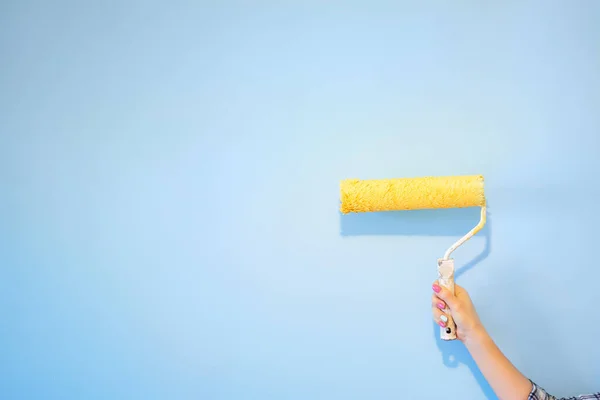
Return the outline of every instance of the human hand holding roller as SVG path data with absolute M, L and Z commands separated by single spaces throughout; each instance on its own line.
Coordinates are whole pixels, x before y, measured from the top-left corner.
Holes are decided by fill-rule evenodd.
M 454 294 L 449 290 L 439 285 L 439 281 L 435 281 L 432 286 L 434 292 L 432 295 L 432 310 L 434 320 L 443 328 L 447 328 L 449 320 L 453 320 L 456 325 L 456 334 L 458 339 L 464 342 L 476 336 L 483 328 L 478 315 L 469 295 L 465 289 L 458 285 L 454 284 Z

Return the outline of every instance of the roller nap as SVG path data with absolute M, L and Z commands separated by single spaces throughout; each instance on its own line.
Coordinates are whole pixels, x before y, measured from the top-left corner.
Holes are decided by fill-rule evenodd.
M 483 175 L 467 175 L 465 176 L 431 177 L 366 180 L 351 179 L 343 180 L 340 185 L 341 201 L 341 212 L 345 214 L 352 212 L 367 212 L 445 208 L 459 208 L 479 206 L 485 206 L 484 185 Z

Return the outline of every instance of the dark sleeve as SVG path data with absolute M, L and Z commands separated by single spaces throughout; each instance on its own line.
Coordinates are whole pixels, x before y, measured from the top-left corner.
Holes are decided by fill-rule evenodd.
M 600 400 L 600 392 L 598 393 L 578 396 L 566 398 L 557 398 L 549 394 L 542 388 L 538 386 L 532 381 L 532 389 L 527 399 L 528 400 L 596 400 Z

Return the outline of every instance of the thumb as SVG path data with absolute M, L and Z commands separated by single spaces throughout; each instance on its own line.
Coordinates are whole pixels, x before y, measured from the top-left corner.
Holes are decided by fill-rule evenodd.
M 448 306 L 451 309 L 455 308 L 458 304 L 458 299 L 451 291 L 444 287 L 439 284 L 439 282 L 437 282 L 433 285 L 433 289 L 437 296 L 445 302 Z

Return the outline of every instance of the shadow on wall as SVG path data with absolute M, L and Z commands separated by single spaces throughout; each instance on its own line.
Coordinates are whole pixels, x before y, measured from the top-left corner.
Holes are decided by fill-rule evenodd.
M 340 214 L 340 235 L 345 236 L 376 235 L 439 236 L 462 236 L 474 227 L 480 217 L 480 209 L 476 207 L 465 208 L 430 210 L 388 211 L 384 212 Z M 489 217 L 486 225 L 477 236 L 489 233 Z
M 435 210 L 390 211 L 374 213 L 353 213 L 344 215 L 340 213 L 340 235 L 345 236 L 378 235 L 431 236 L 453 236 L 460 237 L 470 231 L 480 219 L 480 207 L 467 208 Z M 434 336 L 437 345 L 441 353 L 444 365 L 450 368 L 455 368 L 462 364 L 468 367 L 475 378 L 485 397 L 490 400 L 497 398 L 465 347 L 460 341 L 443 341 L 440 337 L 440 327 L 432 321 Z M 488 211 L 486 225 L 476 236 L 485 236 L 485 243 L 483 251 L 468 263 L 457 267 L 454 278 L 458 278 L 463 274 L 488 257 L 491 251 L 491 221 L 488 203 Z M 448 246 L 452 244 L 451 239 Z

